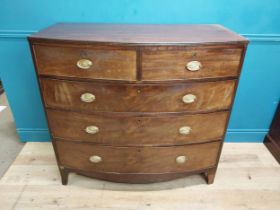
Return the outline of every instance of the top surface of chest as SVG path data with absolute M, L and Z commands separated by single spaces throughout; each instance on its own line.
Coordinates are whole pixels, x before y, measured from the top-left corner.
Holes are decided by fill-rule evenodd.
M 56 41 L 89 42 L 105 43 L 112 44 L 130 44 L 134 45 L 157 44 L 161 45 L 178 44 L 204 44 L 247 43 L 246 39 L 232 32 L 220 25 L 175 25 L 160 25 L 122 24 L 106 24 L 76 23 L 59 23 L 32 35 L 29 39 L 40 41 L 40 40 L 49 41 L 47 40 Z

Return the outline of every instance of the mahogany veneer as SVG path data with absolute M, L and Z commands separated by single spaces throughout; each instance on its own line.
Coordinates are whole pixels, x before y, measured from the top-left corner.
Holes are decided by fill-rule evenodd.
M 91 49 L 85 48 L 86 49 L 65 46 L 61 47 L 53 46 L 49 46 L 35 45 L 35 49 L 36 55 L 41 58 L 37 61 L 38 63 L 38 68 L 39 74 L 45 75 L 66 76 L 64 77 L 103 79 L 112 79 L 129 80 L 136 81 L 136 51 L 130 50 L 110 50 L 90 48 Z M 76 63 L 81 57 L 85 57 L 91 60 L 93 64 L 90 69 L 82 71 L 77 67 Z
M 65 166 L 91 172 L 123 173 L 169 173 L 184 172 L 212 167 L 215 166 L 221 142 L 213 142 L 209 143 L 184 146 L 159 147 L 121 147 L 103 146 L 80 144 L 73 142 L 67 142 L 57 141 L 56 143 L 57 151 L 59 155 L 61 163 Z M 174 164 L 174 160 L 177 156 L 183 154 L 188 154 L 188 164 Z M 93 153 L 102 157 L 103 161 L 95 165 L 91 163 L 88 159 Z
M 204 174 L 208 183 L 213 183 L 233 102 L 248 41 L 242 37 L 218 25 L 140 25 L 96 24 L 57 24 L 28 37 L 38 77 L 39 84 L 63 185 L 68 183 L 68 173 L 72 172 L 101 179 L 119 182 L 138 183 L 147 183 L 170 180 L 194 173 Z
M 154 84 L 118 84 L 112 83 L 108 84 L 88 82 L 84 82 L 64 81 L 52 79 L 40 79 L 42 91 L 45 102 L 45 106 L 60 109 L 64 109 L 76 111 L 97 112 L 95 111 L 110 112 L 203 112 L 229 109 L 231 104 L 233 95 L 235 88 L 236 80 L 229 80 L 214 82 L 192 83 Z M 86 92 L 91 93 L 95 95 L 96 99 L 93 103 L 85 103 L 80 100 L 80 95 Z M 196 103 L 191 103 L 187 104 L 182 101 L 182 97 L 190 93 L 196 95 Z
M 239 72 L 239 67 L 241 60 L 242 52 L 242 48 L 218 48 L 212 48 L 203 46 L 194 48 L 183 49 L 165 50 L 157 49 L 159 50 L 143 50 L 142 57 L 142 79 L 145 81 L 156 81 L 181 80 L 191 79 L 214 78 L 231 77 L 238 76 Z M 186 71 L 185 67 L 186 63 L 193 60 L 199 60 L 203 65 L 203 71 Z
M 129 146 L 134 145 L 140 146 L 153 145 L 178 145 L 205 142 L 221 139 L 223 136 L 228 116 L 228 111 L 199 114 L 190 115 L 186 114 L 174 115 L 164 115 L 164 114 L 152 116 L 138 116 L 140 115 L 125 116 L 122 114 L 89 114 L 73 112 L 53 110 L 54 109 L 47 109 L 47 113 L 49 120 L 49 124 L 53 137 L 68 141 L 86 142 L 107 145 L 125 145 Z M 99 128 L 99 132 L 94 135 L 89 134 L 84 131 L 88 125 L 94 125 Z M 178 131 L 183 125 L 189 125 L 192 129 L 189 135 L 181 135 Z

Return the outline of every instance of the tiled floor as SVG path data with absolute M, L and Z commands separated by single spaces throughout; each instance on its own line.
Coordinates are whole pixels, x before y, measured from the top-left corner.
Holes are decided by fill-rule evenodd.
M 1 178 L 8 168 L 12 163 L 22 148 L 24 144 L 19 142 L 18 136 L 17 135 L 14 121 L 8 103 L 5 93 L 0 95 L 0 176 Z

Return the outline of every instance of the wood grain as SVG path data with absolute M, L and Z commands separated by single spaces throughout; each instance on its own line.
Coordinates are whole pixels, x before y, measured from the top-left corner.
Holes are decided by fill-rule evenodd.
M 70 47 L 66 45 L 62 47 L 55 46 L 33 45 L 39 75 L 47 75 L 68 77 L 69 79 L 74 78 L 108 79 L 119 80 L 129 80 L 133 81 L 136 80 L 136 52 L 131 50 L 115 50 L 95 49 L 93 46 L 91 49 L 80 47 L 81 48 Z M 88 59 L 92 61 L 92 65 L 90 69 L 81 69 L 77 67 L 77 62 L 81 59 Z
M 134 45 L 138 44 L 142 45 L 153 44 L 176 45 L 185 44 L 202 44 L 213 43 L 218 44 L 231 43 L 235 44 L 240 43 L 246 44 L 248 41 L 244 38 L 234 33 L 220 25 L 215 24 L 215 25 L 204 24 L 190 25 L 171 24 L 167 25 L 153 24 L 104 24 L 82 23 L 60 23 L 52 26 L 30 36 L 29 39 L 33 42 L 52 42 L 50 43 L 59 42 L 72 42 L 102 44 L 134 44 Z
M 155 116 L 128 116 L 108 114 L 107 115 L 93 114 L 86 114 L 48 109 L 47 114 L 51 131 L 53 137 L 71 141 L 89 142 L 92 143 L 106 145 L 131 146 L 139 145 L 178 145 L 204 142 L 214 140 L 221 139 L 224 133 L 228 112 L 219 112 L 207 114 L 186 115 L 174 116 L 159 115 Z M 99 128 L 99 132 L 95 134 L 89 134 L 85 132 L 85 128 L 91 125 L 97 126 Z M 179 129 L 184 126 L 192 127 L 189 135 L 183 135 L 179 133 Z
M 88 144 L 82 144 L 71 142 L 56 141 L 55 143 L 58 152 L 61 165 L 67 167 L 78 169 L 88 172 L 105 172 L 128 173 L 153 173 L 184 172 L 212 167 L 215 166 L 218 152 L 220 146 L 220 142 L 207 143 L 187 146 L 161 147 L 120 147 L 100 146 Z M 102 157 L 102 162 L 98 163 L 91 163 L 88 158 L 93 155 L 96 155 Z M 180 164 L 176 163 L 176 156 L 185 155 L 188 159 L 186 163 Z
M 248 41 L 244 38 L 219 25 L 146 25 L 94 24 L 56 24 L 29 37 L 44 106 L 51 131 L 56 158 L 63 185 L 68 183 L 68 174 L 75 173 L 106 180 L 135 183 L 147 183 L 170 180 L 194 173 L 204 174 L 208 183 L 213 183 L 225 133 Z M 202 69 L 196 72 L 190 72 L 184 68 L 186 63 L 194 60 L 202 62 Z M 104 156 L 104 161 L 94 166 L 87 160 L 93 152 Z M 87 70 L 78 69 L 77 61 L 81 59 L 89 59 L 94 64 Z M 186 153 L 191 156 L 185 165 L 174 164 L 174 157 Z M 93 135 L 85 134 L 85 127 L 91 125 L 98 126 L 99 132 Z M 89 103 L 80 100 L 83 93 L 89 93 L 94 95 L 95 100 Z M 191 133 L 185 136 L 179 134 L 178 129 L 184 126 L 191 126 Z M 184 103 L 182 99 L 189 93 L 196 97 L 193 103 Z
M 148 85 L 128 84 L 107 84 L 80 82 L 65 81 L 52 79 L 41 79 L 41 85 L 46 107 L 57 108 L 67 110 L 84 111 L 91 112 L 95 111 L 112 112 L 194 112 L 229 109 L 231 103 L 235 85 L 235 80 L 222 81 L 218 82 L 198 83 L 189 83 L 158 85 L 146 84 Z M 91 103 L 85 103 L 80 100 L 80 96 L 87 92 L 94 94 L 97 99 Z M 185 104 L 182 100 L 183 96 L 187 94 L 194 94 L 197 98 L 195 102 L 190 104 Z
M 182 80 L 208 78 L 237 77 L 239 73 L 239 65 L 241 60 L 241 56 L 242 48 L 216 48 L 198 47 L 195 49 L 191 48 L 189 50 L 185 48 L 180 50 L 173 50 L 171 47 L 164 51 L 160 50 L 142 50 L 142 81 L 157 81 Z M 191 61 L 199 61 L 202 65 L 201 69 L 197 71 L 190 71 L 186 69 L 186 64 Z

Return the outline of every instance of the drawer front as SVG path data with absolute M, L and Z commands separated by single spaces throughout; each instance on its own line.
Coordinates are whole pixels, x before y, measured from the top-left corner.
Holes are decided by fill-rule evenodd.
M 69 142 L 56 141 L 55 143 L 60 161 L 63 166 L 69 167 L 82 170 L 89 172 L 105 172 L 128 173 L 156 173 L 179 172 L 183 172 L 197 170 L 212 167 L 216 164 L 218 154 L 221 142 L 215 142 L 185 146 L 163 147 L 121 147 L 99 146 Z
M 92 143 L 123 146 L 134 145 L 174 145 L 203 142 L 213 140 L 221 139 L 224 133 L 228 114 L 228 112 L 219 112 L 207 114 L 186 115 L 174 116 L 163 116 L 145 117 L 143 116 L 133 117 L 118 115 L 120 116 L 112 115 L 84 114 L 72 112 L 52 110 L 48 109 L 47 112 L 51 131 L 54 138 L 62 138 L 66 140 L 90 142 Z
M 183 111 L 187 112 L 210 111 L 230 108 L 235 85 L 235 80 L 222 81 L 218 82 L 178 84 L 158 85 L 116 84 L 105 84 L 97 83 L 75 82 L 51 79 L 41 79 L 42 91 L 46 107 L 58 108 L 68 110 L 85 111 L 89 112 L 98 111 L 125 112 L 174 112 Z
M 34 48 L 37 65 L 39 74 L 65 77 L 74 78 L 106 79 L 119 80 L 136 80 L 136 52 L 131 50 L 109 50 L 81 48 L 61 47 L 45 46 L 35 45 Z
M 223 49 L 219 48 L 217 49 L 197 48 L 199 49 L 181 50 L 160 50 L 156 51 L 150 50 L 144 50 L 142 53 L 142 79 L 148 81 L 176 80 L 200 79 L 205 78 L 220 78 L 225 77 L 238 76 L 239 72 L 239 67 L 241 60 L 242 50 L 241 48 L 227 49 Z

